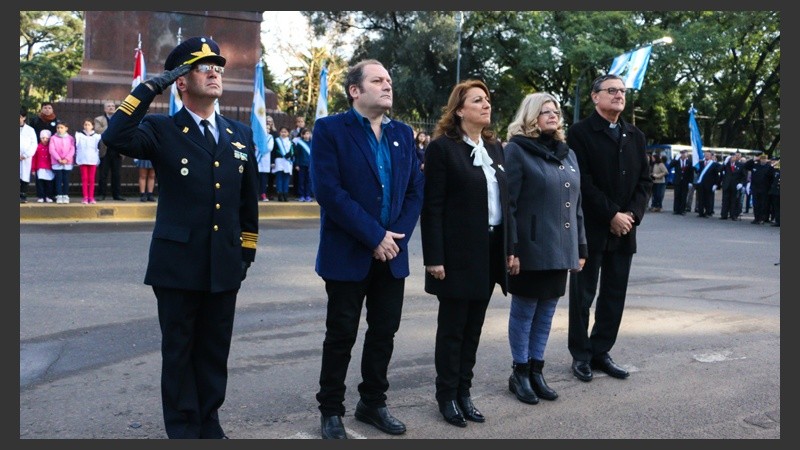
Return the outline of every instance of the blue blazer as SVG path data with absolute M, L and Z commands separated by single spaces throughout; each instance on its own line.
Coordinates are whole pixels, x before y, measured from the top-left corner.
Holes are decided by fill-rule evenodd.
M 318 275 L 324 279 L 344 281 L 360 281 L 366 277 L 373 261 L 373 251 L 383 239 L 387 230 L 380 223 L 382 190 L 376 160 L 364 130 L 352 109 L 346 112 L 319 119 L 315 122 L 310 169 L 313 190 L 321 209 L 320 239 L 315 268 Z M 415 150 L 412 128 L 401 122 L 392 120 L 384 129 L 391 155 L 392 173 L 389 231 L 405 234 L 405 238 L 397 242 L 401 250 L 398 256 L 389 262 L 392 275 L 397 278 L 406 278 L 409 274 L 407 245 L 418 220 L 422 204 L 424 179 Z

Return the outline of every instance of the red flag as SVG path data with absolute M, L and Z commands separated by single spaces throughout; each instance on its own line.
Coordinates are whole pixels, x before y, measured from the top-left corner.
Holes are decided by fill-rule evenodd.
M 144 80 L 146 75 L 145 61 L 143 53 L 140 47 L 135 50 L 135 63 L 133 75 L 132 88 L 134 88 Z

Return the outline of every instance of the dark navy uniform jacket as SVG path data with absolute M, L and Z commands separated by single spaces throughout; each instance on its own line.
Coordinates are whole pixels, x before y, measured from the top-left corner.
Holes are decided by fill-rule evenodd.
M 252 130 L 241 123 L 215 115 L 219 136 L 216 147 L 212 150 L 191 115 L 183 108 L 172 117 L 161 114 L 145 115 L 156 94 L 143 83 L 133 90 L 112 117 L 101 139 L 110 147 L 129 157 L 151 160 L 156 172 L 159 188 L 157 211 L 144 283 L 153 286 L 181 289 L 216 292 L 239 289 L 241 283 L 242 261 L 254 261 L 258 234 L 258 174 Z

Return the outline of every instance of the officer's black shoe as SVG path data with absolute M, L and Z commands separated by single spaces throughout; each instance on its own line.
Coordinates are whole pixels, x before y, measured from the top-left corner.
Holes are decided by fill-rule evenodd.
M 321 434 L 323 439 L 347 439 L 345 429 L 342 421 L 341 416 L 321 416 Z
M 115 196 L 117 197 L 113 197 L 113 200 L 122 201 L 126 201 L 126 198 L 119 196 Z

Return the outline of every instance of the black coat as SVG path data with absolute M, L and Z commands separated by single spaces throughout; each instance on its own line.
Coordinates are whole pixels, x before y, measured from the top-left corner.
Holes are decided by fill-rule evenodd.
M 438 280 L 425 273 L 425 292 L 446 298 L 481 299 L 491 297 L 490 272 L 500 267 L 505 267 L 506 260 L 490 261 L 487 182 L 482 167 L 473 166 L 471 155 L 472 147 L 462 140 L 441 136 L 429 143 L 425 153 L 425 188 L 420 224 L 424 265 L 445 265 L 445 280 Z M 491 159 L 499 187 L 503 221 L 503 241 L 506 248 L 505 255 L 513 254 L 509 228 L 512 222 L 508 207 L 509 201 L 503 150 L 499 143 L 484 143 L 485 147 Z M 500 284 L 503 294 L 507 294 L 507 271 L 501 270 L 505 275 Z
M 609 232 L 611 220 L 617 212 L 633 212 L 637 226 L 641 223 L 652 191 L 652 183 L 648 158 L 645 152 L 645 136 L 639 129 L 620 118 L 618 124 L 622 129 L 622 137 L 617 141 L 617 131 L 609 128 L 609 122 L 595 111 L 588 117 L 572 125 L 568 130 L 567 143 L 576 154 L 581 175 L 582 206 L 589 254 L 605 250 L 617 250 L 627 253 L 636 253 L 636 226 L 628 234 L 618 237 Z
M 691 158 L 687 158 L 685 165 L 682 169 L 680 158 L 673 160 L 670 164 L 670 169 L 674 169 L 673 185 L 678 186 L 686 186 L 694 180 L 695 169 Z
M 180 289 L 216 292 L 239 289 L 241 283 L 242 261 L 254 261 L 258 234 L 258 175 L 252 129 L 217 114 L 216 119 L 219 136 L 216 148 L 210 149 L 199 127 L 184 107 L 172 117 L 161 114 L 144 115 L 156 94 L 143 83 L 133 90 L 113 116 L 101 139 L 110 147 L 129 157 L 152 160 L 159 186 L 159 196 L 145 280 L 148 285 Z

